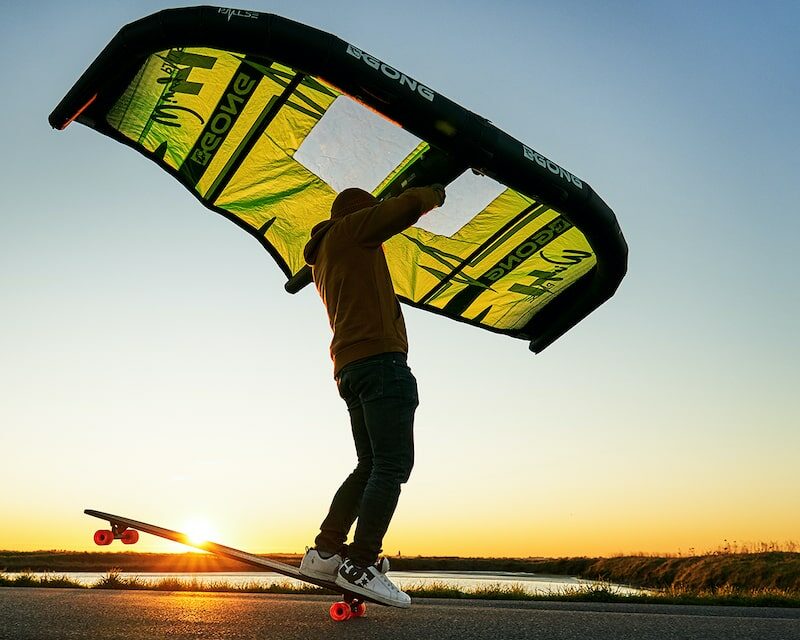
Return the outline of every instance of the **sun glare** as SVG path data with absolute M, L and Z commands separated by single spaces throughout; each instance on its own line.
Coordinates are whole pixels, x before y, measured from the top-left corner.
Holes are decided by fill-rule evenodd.
M 193 518 L 185 522 L 183 531 L 187 536 L 189 542 L 197 546 L 209 541 L 214 541 L 217 537 L 217 531 L 206 519 L 200 518 Z

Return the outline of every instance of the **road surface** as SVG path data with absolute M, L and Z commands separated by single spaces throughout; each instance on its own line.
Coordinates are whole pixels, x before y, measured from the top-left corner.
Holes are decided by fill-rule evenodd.
M 706 640 L 800 640 L 800 609 L 717 607 L 425 599 L 418 599 L 408 611 L 369 605 L 366 618 L 337 623 L 330 620 L 327 611 L 334 598 L 321 596 L 254 594 L 211 594 L 144 591 L 31 588 L 0 587 L 0 640 L 101 639 L 105 640 L 286 639 L 375 639 L 386 640 L 427 638 L 469 640 L 501 639 L 572 640 L 684 640 L 694 638 Z

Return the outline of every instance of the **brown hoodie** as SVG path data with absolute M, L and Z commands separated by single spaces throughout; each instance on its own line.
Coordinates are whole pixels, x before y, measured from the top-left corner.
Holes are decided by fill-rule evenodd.
M 388 352 L 408 352 L 405 325 L 381 245 L 385 241 L 414 224 L 421 215 L 442 204 L 439 191 L 428 187 L 410 188 L 398 196 L 379 203 L 372 195 L 360 189 L 346 189 L 339 194 L 332 205 L 331 218 L 316 225 L 304 250 L 305 261 L 311 266 L 315 285 L 326 307 L 333 335 L 330 351 L 334 364 L 334 377 L 347 364 L 366 357 Z

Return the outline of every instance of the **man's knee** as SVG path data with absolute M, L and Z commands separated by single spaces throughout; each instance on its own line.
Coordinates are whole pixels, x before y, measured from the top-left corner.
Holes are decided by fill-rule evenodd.
M 401 484 L 405 483 L 409 480 L 414 464 L 414 460 L 412 456 L 402 462 L 401 467 L 401 471 L 400 480 Z
M 359 461 L 359 463 L 351 474 L 351 478 L 355 481 L 361 484 L 366 484 L 372 472 L 373 466 L 371 461 Z
M 390 482 L 400 484 L 406 483 L 409 479 L 414 463 L 413 457 L 399 457 L 391 459 L 376 460 L 374 472 Z

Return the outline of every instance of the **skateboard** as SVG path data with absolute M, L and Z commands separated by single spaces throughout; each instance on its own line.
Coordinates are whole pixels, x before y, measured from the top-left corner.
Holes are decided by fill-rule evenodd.
M 213 542 L 204 542 L 198 543 L 191 541 L 187 534 L 119 516 L 86 508 L 83 513 L 109 522 L 110 529 L 102 529 L 95 532 L 93 541 L 98 545 L 105 546 L 118 539 L 124 544 L 135 544 L 139 538 L 139 531 L 206 551 L 213 554 L 271 571 L 342 594 L 342 600 L 334 603 L 329 609 L 330 617 L 337 622 L 364 616 L 366 612 L 366 603 L 370 602 L 384 606 L 390 606 L 366 596 L 349 592 L 333 582 L 302 575 L 297 567 Z

